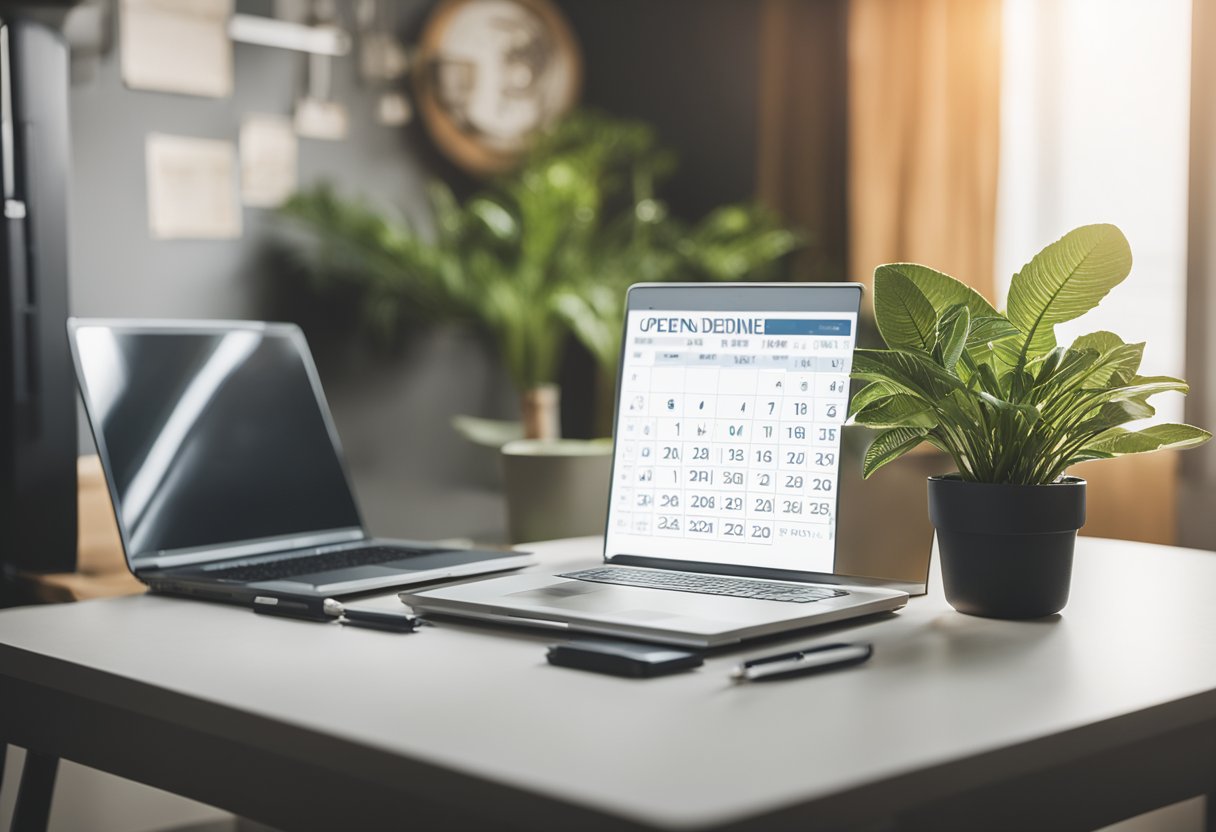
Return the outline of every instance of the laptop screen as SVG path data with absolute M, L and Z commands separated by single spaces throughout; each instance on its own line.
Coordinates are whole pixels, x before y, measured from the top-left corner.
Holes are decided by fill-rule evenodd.
M 834 573 L 842 424 L 846 417 L 860 290 L 850 285 L 822 286 L 793 284 L 782 287 L 677 287 L 635 289 L 627 315 L 619 391 L 612 495 L 606 541 L 606 553 L 803 572 Z
M 128 557 L 359 527 L 360 519 L 342 466 L 303 338 L 295 327 L 282 325 L 179 328 L 79 323 L 73 335 L 83 394 L 112 491 Z

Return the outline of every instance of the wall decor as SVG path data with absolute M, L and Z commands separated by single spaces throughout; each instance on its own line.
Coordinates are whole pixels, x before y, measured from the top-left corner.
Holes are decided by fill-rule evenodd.
M 298 189 L 298 143 L 291 119 L 283 116 L 252 114 L 245 117 L 242 122 L 240 136 L 241 196 L 243 204 L 254 207 L 273 208 L 279 206 Z
M 566 20 L 549 0 L 442 0 L 423 28 L 413 66 L 416 105 L 425 126 L 442 152 L 463 169 L 480 176 L 506 171 L 515 164 L 537 132 L 556 123 L 575 104 L 581 84 L 582 65 L 578 45 Z
M 234 142 L 153 133 L 147 137 L 146 152 L 149 229 L 153 239 L 231 239 L 240 237 L 242 232 L 241 212 L 236 195 L 236 154 Z
M 134 89 L 223 98 L 231 95 L 233 84 L 232 44 L 227 29 L 234 0 L 120 0 L 120 46 L 122 79 L 127 86 Z

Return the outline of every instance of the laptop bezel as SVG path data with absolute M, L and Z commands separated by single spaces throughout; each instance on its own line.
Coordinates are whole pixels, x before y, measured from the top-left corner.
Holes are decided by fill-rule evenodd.
M 617 375 L 617 395 L 614 402 L 613 436 L 619 435 L 620 395 L 627 354 L 626 344 L 629 313 L 640 309 L 733 310 L 775 312 L 786 311 L 851 311 L 860 318 L 861 300 L 864 294 L 864 284 L 848 282 L 807 282 L 795 283 L 641 283 L 631 286 L 626 297 L 624 326 Z M 924 594 L 927 588 L 930 557 L 926 554 L 924 579 L 918 582 L 878 577 L 777 569 L 767 567 L 659 558 L 609 550 L 609 525 L 613 495 L 616 485 L 614 452 L 604 536 L 603 559 L 605 563 L 661 569 L 821 584 L 865 586 L 900 590 L 913 595 Z M 851 301 L 848 308 L 810 308 L 805 304 L 782 303 L 781 298 L 815 289 L 829 289 L 855 295 L 855 306 Z M 726 303 L 721 298 L 728 293 L 737 293 L 749 296 L 746 304 Z M 680 303 L 662 301 L 667 294 L 681 294 Z M 842 488 L 837 495 L 837 505 L 845 498 Z M 714 297 L 713 303 L 703 306 L 705 297 Z M 838 511 L 833 522 L 838 523 Z
M 99 456 L 128 568 L 137 576 L 145 572 L 180 566 L 207 564 L 236 558 L 359 542 L 369 539 L 360 509 L 351 484 L 351 478 L 341 444 L 306 338 L 298 326 L 290 323 L 231 320 L 185 320 L 118 318 L 88 318 L 70 317 L 67 322 L 67 333 L 80 395 Z M 253 331 L 265 336 L 286 338 L 302 361 L 318 408 L 338 461 L 359 525 L 250 539 L 221 544 L 132 553 L 129 536 L 121 515 L 121 503 L 111 468 L 108 447 L 86 382 L 77 335 L 85 328 L 104 328 L 116 332 L 154 335 L 158 334 L 213 335 L 237 331 Z

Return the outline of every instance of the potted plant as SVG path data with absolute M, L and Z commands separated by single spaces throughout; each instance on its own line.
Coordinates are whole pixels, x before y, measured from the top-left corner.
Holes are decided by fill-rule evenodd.
M 1075 534 L 1084 523 L 1085 481 L 1066 474 L 1078 462 L 1201 444 L 1212 434 L 1187 424 L 1158 424 L 1131 430 L 1124 425 L 1155 415 L 1148 398 L 1165 391 L 1188 392 L 1188 385 L 1177 378 L 1138 375 L 1144 343 L 1125 344 L 1116 334 L 1102 331 L 1079 337 L 1069 346 L 1057 345 L 1054 326 L 1085 314 L 1129 274 L 1132 260 L 1129 244 L 1117 227 L 1103 224 L 1079 227 L 1042 250 L 1013 277 L 1003 315 L 973 290 L 949 276 L 919 264 L 890 264 L 877 267 L 874 277 L 875 317 L 887 350 L 856 350 L 852 376 L 869 383 L 852 398 L 850 414 L 852 422 L 881 430 L 865 454 L 862 473 L 867 477 L 925 441 L 950 455 L 958 472 L 929 479 L 929 511 L 937 532 L 946 598 L 960 612 L 999 618 L 1032 618 L 1056 613 L 1067 603 Z

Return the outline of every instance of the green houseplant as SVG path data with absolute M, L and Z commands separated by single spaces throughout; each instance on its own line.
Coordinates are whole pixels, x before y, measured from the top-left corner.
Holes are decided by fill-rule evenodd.
M 875 317 L 887 350 L 857 350 L 852 376 L 869 383 L 852 398 L 851 421 L 880 430 L 863 459 L 865 477 L 926 441 L 950 455 L 958 472 L 929 481 L 930 513 L 937 529 L 946 597 L 959 611 L 996 617 L 1027 618 L 1055 613 L 1067 603 L 1074 536 L 1084 521 L 1084 481 L 1065 475 L 1069 466 L 1084 461 L 1202 444 L 1212 434 L 1187 424 L 1159 424 L 1132 430 L 1124 426 L 1155 414 L 1147 399 L 1161 392 L 1188 392 L 1188 385 L 1177 378 L 1138 375 L 1144 343 L 1127 344 L 1110 331 L 1080 336 L 1069 346 L 1057 345 L 1054 326 L 1087 313 L 1131 272 L 1131 250 L 1123 234 L 1111 224 L 1079 227 L 1042 250 L 1013 277 L 1004 314 L 963 283 L 923 265 L 891 264 L 877 267 L 874 277 Z
M 675 160 L 646 123 L 585 111 L 574 114 L 540 137 L 517 169 L 499 177 L 461 201 L 441 182 L 430 185 L 433 230 L 386 214 L 358 200 L 340 198 L 330 186 L 320 186 L 293 196 L 281 213 L 307 231 L 311 244 L 300 249 L 315 290 L 324 297 L 340 287 L 358 294 L 362 318 L 380 336 L 389 336 L 413 322 L 459 321 L 469 323 L 488 335 L 520 395 L 524 437 L 551 440 L 559 435 L 555 381 L 564 347 L 571 334 L 586 346 L 608 385 L 615 376 L 626 288 L 634 282 L 755 279 L 768 275 L 778 259 L 803 243 L 802 236 L 784 227 L 772 213 L 751 205 L 725 205 L 691 225 L 674 217 L 656 194 L 659 184 L 674 168 Z M 474 429 L 497 434 L 492 425 L 477 423 Z

